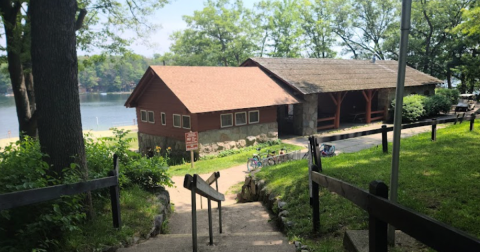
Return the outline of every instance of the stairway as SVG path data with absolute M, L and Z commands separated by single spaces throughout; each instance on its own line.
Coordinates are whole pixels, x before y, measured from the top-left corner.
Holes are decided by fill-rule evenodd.
M 213 245 L 209 246 L 208 225 L 208 218 L 207 209 L 197 210 L 198 252 L 209 251 L 222 251 L 279 252 L 295 252 L 295 245 L 289 244 L 287 238 L 281 233 L 277 231 L 274 223 L 269 222 L 270 218 L 266 209 L 258 202 L 231 205 L 222 207 L 223 234 L 219 234 L 218 217 L 218 211 L 216 203 L 212 202 L 213 232 Z M 191 228 L 191 212 L 180 212 L 172 215 L 169 221 L 169 234 L 161 235 L 131 247 L 116 250 L 120 252 L 142 252 L 153 251 L 176 252 L 184 251 L 189 252 L 193 251 Z

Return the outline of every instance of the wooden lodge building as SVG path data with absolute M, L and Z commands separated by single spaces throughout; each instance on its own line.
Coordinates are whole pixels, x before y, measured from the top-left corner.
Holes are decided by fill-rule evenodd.
M 388 108 L 395 97 L 395 93 L 397 80 L 398 62 L 393 60 L 381 61 L 334 59 L 317 59 L 309 58 L 305 59 L 289 58 L 250 58 L 240 65 L 244 67 L 257 66 L 283 87 L 289 87 L 297 98 L 303 100 L 301 104 L 294 105 L 293 109 L 285 106 L 278 111 L 278 122 L 279 132 L 298 135 L 313 135 L 319 130 L 338 128 L 342 122 L 362 122 L 369 123 L 373 121 L 386 119 Z M 444 82 L 407 66 L 405 82 L 405 95 L 414 94 L 433 95 L 435 86 Z
M 185 150 L 185 133 L 191 131 L 197 131 L 199 135 L 200 154 L 215 153 L 219 151 L 248 146 L 278 138 L 277 114 L 278 106 L 296 104 L 301 102 L 277 84 L 257 67 L 246 68 L 234 67 L 195 67 L 173 66 L 150 66 L 127 101 L 124 106 L 136 108 L 138 127 L 139 149 L 144 152 L 149 148 L 160 147 L 164 150 L 169 147 L 180 152 Z
M 394 98 L 397 79 L 398 63 L 394 61 L 378 61 L 329 59 L 250 58 L 239 67 L 210 67 L 150 66 L 126 102 L 125 107 L 136 107 L 138 125 L 139 147 L 141 151 L 159 146 L 163 149 L 169 147 L 180 152 L 185 152 L 185 132 L 199 131 L 200 155 L 247 146 L 277 138 L 279 133 L 299 135 L 311 135 L 321 130 L 339 127 L 341 123 L 350 122 L 370 123 L 372 121 L 385 119 L 389 105 Z M 407 66 L 405 82 L 405 95 L 414 94 L 430 95 L 434 94 L 435 85 L 442 81 Z

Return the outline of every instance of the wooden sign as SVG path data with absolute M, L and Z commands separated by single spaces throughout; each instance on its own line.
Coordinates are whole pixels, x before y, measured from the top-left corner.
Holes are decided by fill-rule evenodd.
M 198 132 L 186 132 L 185 135 L 186 151 L 197 150 L 198 148 Z

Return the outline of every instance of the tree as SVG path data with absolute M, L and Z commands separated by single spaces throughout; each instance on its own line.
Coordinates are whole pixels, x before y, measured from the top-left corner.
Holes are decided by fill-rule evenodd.
M 257 10 L 261 13 L 268 15 L 264 29 L 268 35 L 265 40 L 266 46 L 266 54 L 272 57 L 286 57 L 293 58 L 301 56 L 302 49 L 304 42 L 302 39 L 303 32 L 300 25 L 300 21 L 299 4 L 298 0 L 277 0 L 272 2 L 268 1 L 264 1 L 256 6 L 261 7 Z
M 156 28 L 148 23 L 146 19 L 153 11 L 167 3 L 169 0 L 79 0 L 76 11 L 77 15 L 75 26 L 78 31 L 78 47 L 86 52 L 94 48 L 98 48 L 111 53 L 127 53 L 127 46 L 134 42 L 134 38 L 124 38 L 118 35 L 131 28 L 138 33 L 136 39 L 145 37 L 146 31 Z M 36 122 L 36 105 L 34 89 L 34 78 L 31 73 L 30 50 L 30 0 L 1 0 L 0 5 L 0 13 L 4 27 L 6 39 L 6 47 L 8 67 L 12 88 L 14 94 L 20 133 L 35 137 L 37 129 Z M 104 17 L 99 17 L 100 12 Z
M 336 40 L 332 28 L 333 27 L 332 23 L 333 15 L 330 0 L 304 0 L 300 8 L 300 14 L 303 21 L 300 23 L 307 41 L 305 45 L 309 57 L 316 58 L 332 58 L 336 56 L 336 52 L 332 48 Z
M 165 61 L 174 61 L 170 64 L 181 65 L 209 65 L 238 66 L 256 51 L 257 47 L 255 42 L 257 37 L 256 31 L 252 25 L 252 16 L 251 11 L 244 7 L 242 0 L 237 0 L 232 4 L 227 0 L 208 0 L 202 10 L 194 12 L 193 16 L 183 16 L 188 28 L 182 31 L 174 32 L 170 39 L 174 41 L 170 49 L 173 54 L 166 55 Z
M 336 0 L 333 5 L 335 10 L 334 32 L 339 36 L 342 42 L 341 45 L 347 48 L 345 51 L 353 54 L 353 58 L 370 58 L 373 56 L 382 60 L 390 58 L 390 54 L 395 52 L 390 51 L 385 45 L 387 39 L 399 30 L 399 2 L 395 0 L 359 0 L 355 1 L 351 0 Z
M 461 23 L 462 19 L 461 10 L 471 4 L 474 0 L 415 0 L 412 5 L 412 27 L 410 35 L 409 57 L 407 61 L 408 64 L 424 72 L 442 79 L 446 77 L 450 88 L 451 86 L 452 69 L 459 63 L 459 55 L 463 54 L 464 46 L 462 41 L 463 37 L 449 31 Z
M 78 67 L 76 50 L 75 21 L 77 6 L 76 0 L 35 0 L 30 3 L 31 15 L 31 34 L 32 42 L 31 49 L 33 73 L 35 77 L 35 88 L 38 118 L 38 131 L 42 152 L 48 155 L 47 161 L 52 167 L 52 171 L 61 176 L 64 168 L 69 167 L 73 163 L 77 163 L 85 172 L 86 163 L 80 112 L 80 105 L 78 89 Z

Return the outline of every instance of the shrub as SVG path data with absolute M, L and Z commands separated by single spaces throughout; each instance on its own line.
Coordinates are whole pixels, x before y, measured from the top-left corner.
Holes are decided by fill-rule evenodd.
M 424 105 L 426 114 L 426 116 L 434 116 L 440 113 L 441 112 L 446 113 L 450 111 L 451 107 L 451 102 L 447 97 L 440 95 L 436 95 L 432 96 L 426 98 Z
M 123 179 L 121 186 L 124 187 L 128 187 L 134 185 L 138 185 L 147 190 L 160 186 L 166 185 L 167 186 L 172 186 L 172 182 L 170 178 L 166 174 L 168 167 L 166 161 L 163 157 L 155 156 L 151 158 L 143 157 L 137 160 L 133 160 L 124 166 L 120 167 L 120 173 L 125 175 L 126 178 Z
M 437 88 L 439 89 L 435 89 L 435 94 L 438 95 L 443 96 L 449 100 L 450 104 L 450 106 L 458 103 L 458 100 L 460 93 L 457 89 L 443 89 Z
M 411 95 L 404 97 L 403 101 L 402 116 L 402 122 L 413 122 L 418 120 L 424 116 L 425 116 L 425 114 L 424 103 L 427 98 L 425 96 L 419 95 Z M 392 107 L 395 108 L 395 104 L 396 102 L 394 99 L 392 102 Z
M 77 195 L 75 196 L 66 196 L 56 200 L 16 208 L 10 210 L 0 211 L 0 251 L 48 251 L 53 250 L 58 244 L 62 233 L 77 229 L 77 224 L 85 219 L 82 202 L 83 196 Z M 27 137 L 24 141 L 9 145 L 3 150 L 0 149 L 0 194 L 4 193 L 43 187 L 62 183 L 64 182 L 49 175 L 48 166 L 42 159 L 45 155 L 40 152 L 40 147 L 38 142 L 28 138 Z M 64 170 L 64 180 L 70 180 L 74 177 L 76 165 L 72 165 L 71 167 Z

